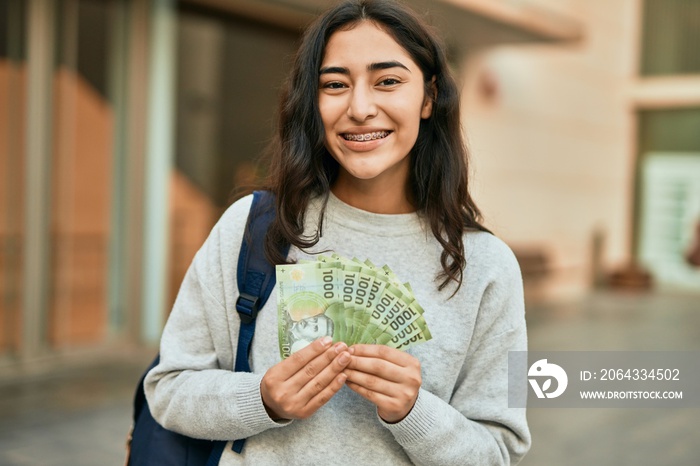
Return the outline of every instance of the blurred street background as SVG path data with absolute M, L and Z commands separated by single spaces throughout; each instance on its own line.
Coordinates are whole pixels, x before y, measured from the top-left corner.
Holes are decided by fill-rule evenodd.
M 125 439 L 131 423 L 131 406 L 135 382 L 154 354 L 143 352 L 113 358 L 79 368 L 71 368 L 27 380 L 0 385 L 0 466 L 42 465 L 65 466 L 122 465 L 125 457 Z M 525 466 L 588 466 L 593 465 L 688 466 L 697 464 L 700 453 L 698 426 L 699 409 L 549 409 L 541 408 L 527 411 L 534 446 L 521 464 Z M 700 338 L 700 311 L 696 296 L 660 293 L 648 294 L 628 294 L 603 291 L 589 294 L 584 298 L 557 305 L 535 305 L 528 310 L 530 349 L 551 351 L 616 350 L 697 351 Z
M 160 333 L 187 267 L 214 223 L 238 193 L 265 174 L 261 158 L 272 131 L 280 88 L 303 27 L 333 0 L 0 0 L 0 465 L 121 465 L 135 384 L 157 349 Z M 489 227 L 515 250 L 523 272 L 531 350 L 700 350 L 700 0 L 405 0 L 439 30 L 448 45 L 451 66 L 462 88 L 463 124 L 470 151 L 473 193 Z M 699 409 L 533 409 L 528 412 L 534 443 L 524 465 L 696 465 L 700 456 Z

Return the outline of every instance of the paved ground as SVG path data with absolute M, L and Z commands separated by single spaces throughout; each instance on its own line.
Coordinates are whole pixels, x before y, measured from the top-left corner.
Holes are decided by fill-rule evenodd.
M 131 409 L 130 405 L 135 385 L 140 373 L 148 363 L 134 362 L 70 373 L 26 384 L 0 387 L 0 466 L 36 465 L 67 466 L 86 466 L 123 465 L 125 456 L 125 440 L 130 424 Z
M 35 465 L 69 466 L 122 465 L 124 458 L 124 439 L 130 423 L 132 391 L 142 369 L 150 361 L 136 361 L 85 371 L 68 373 L 38 382 L 0 386 L 0 466 Z M 700 465 L 700 409 L 671 410 L 659 409 L 529 409 L 528 416 L 534 440 L 532 451 L 521 464 L 525 466 L 558 465 Z M 700 350 L 700 296 L 634 295 L 598 293 L 576 302 L 528 309 L 530 346 L 532 350 Z
M 555 465 L 587 466 L 591 465 L 680 466 L 700 465 L 700 409 L 530 409 L 527 414 L 533 437 L 533 448 L 520 465 L 526 466 Z M 700 351 L 700 296 L 645 295 L 599 293 L 575 303 L 528 310 L 530 350 L 584 351 L 593 350 Z

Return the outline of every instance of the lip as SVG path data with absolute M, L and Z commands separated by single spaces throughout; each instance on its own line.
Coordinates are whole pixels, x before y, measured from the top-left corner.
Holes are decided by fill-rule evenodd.
M 384 144 L 392 137 L 393 133 L 390 133 L 389 135 L 383 138 L 366 141 L 349 141 L 344 138 L 339 133 L 338 138 L 342 144 L 347 148 L 355 152 L 366 152 L 371 151 L 379 147 Z
M 393 131 L 384 128 L 376 127 L 352 127 L 338 133 L 337 137 L 345 147 L 356 152 L 365 152 L 373 150 L 382 145 L 393 135 Z M 343 134 L 364 134 L 373 133 L 376 132 L 386 132 L 389 134 L 383 138 L 364 141 L 354 141 L 348 140 L 343 137 Z

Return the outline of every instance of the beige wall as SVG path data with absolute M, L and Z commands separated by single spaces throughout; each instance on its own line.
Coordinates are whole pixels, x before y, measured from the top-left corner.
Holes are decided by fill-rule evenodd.
M 607 268 L 622 264 L 627 258 L 634 157 L 634 113 L 626 98 L 629 86 L 636 73 L 638 0 L 538 0 L 543 4 L 580 20 L 584 26 L 584 39 L 577 44 L 505 46 L 474 52 L 468 55 L 463 64 L 465 82 L 463 96 L 464 120 L 472 154 L 475 197 L 490 227 L 516 250 L 542 250 L 550 257 L 553 273 L 539 296 L 553 298 L 577 295 L 589 288 L 591 283 L 592 241 L 595 230 L 601 230 L 605 236 L 603 263 Z

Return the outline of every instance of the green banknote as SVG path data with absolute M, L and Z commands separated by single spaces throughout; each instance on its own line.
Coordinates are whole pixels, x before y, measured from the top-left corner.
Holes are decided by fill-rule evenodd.
M 277 265 L 276 272 L 278 295 L 278 331 L 280 354 L 283 359 L 321 337 L 330 336 L 336 341 L 342 341 L 341 317 L 344 318 L 343 307 L 340 295 L 340 268 L 331 263 L 314 262 L 303 264 Z
M 335 254 L 316 256 L 315 261 L 304 260 L 296 264 L 277 265 L 278 301 L 278 329 L 280 354 L 283 359 L 321 337 L 330 335 L 334 342 L 342 341 L 349 345 L 360 343 L 367 344 L 380 344 L 403 350 L 432 338 L 423 314 L 425 310 L 416 302 L 410 283 L 402 283 L 388 265 L 378 267 L 368 260 L 350 259 Z

